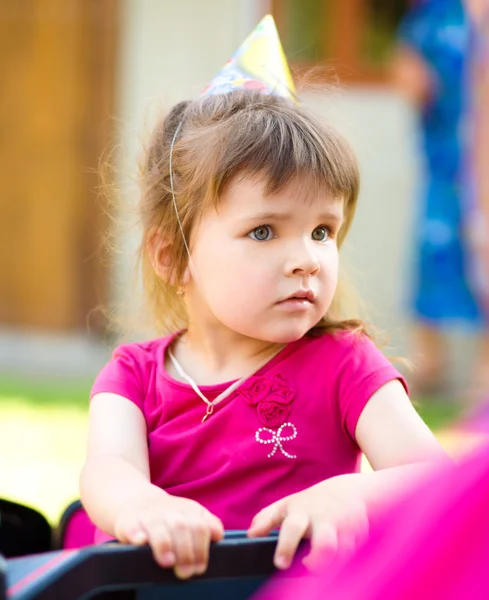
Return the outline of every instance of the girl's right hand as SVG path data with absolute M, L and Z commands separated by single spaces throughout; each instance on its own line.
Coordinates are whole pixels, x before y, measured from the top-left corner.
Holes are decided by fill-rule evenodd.
M 224 532 L 223 522 L 196 501 L 178 497 L 162 492 L 157 499 L 153 497 L 140 500 L 124 508 L 115 520 L 115 535 L 120 542 L 138 545 L 149 544 L 156 562 L 163 567 L 172 568 L 179 579 L 186 579 L 194 575 L 203 574 L 207 568 L 211 541 L 218 541 L 223 538 Z

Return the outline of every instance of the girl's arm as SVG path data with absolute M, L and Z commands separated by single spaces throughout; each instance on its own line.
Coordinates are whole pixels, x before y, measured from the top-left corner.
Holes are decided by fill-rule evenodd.
M 355 433 L 356 441 L 366 456 L 375 471 L 407 464 L 425 461 L 438 461 L 448 460 L 445 453 L 434 435 L 415 410 L 402 384 L 397 380 L 392 380 L 383 386 L 373 394 L 363 409 L 357 423 Z
M 100 393 L 93 396 L 90 407 L 87 458 L 81 474 L 80 483 L 82 503 L 94 523 L 107 533 L 126 543 L 140 544 L 149 543 L 156 561 L 163 567 L 173 567 L 178 578 L 187 578 L 195 574 L 201 574 L 207 569 L 210 541 L 217 541 L 223 537 L 223 526 L 220 520 L 198 503 L 188 499 L 174 497 L 151 483 L 148 457 L 146 423 L 142 412 L 128 399 L 113 393 Z
M 116 536 L 116 526 L 117 516 L 132 499 L 147 497 L 161 498 L 164 492 L 150 484 L 148 455 L 146 436 L 146 423 L 140 410 L 128 399 L 112 393 L 102 393 L 94 396 L 90 403 L 87 457 L 80 478 L 81 498 L 84 506 L 94 523 L 108 534 Z
M 355 474 L 344 476 L 346 485 L 352 485 L 363 498 L 369 511 L 384 503 L 387 497 L 390 502 L 435 468 L 443 465 L 450 466 L 451 462 L 434 435 L 416 412 L 399 380 L 394 380 L 381 387 L 370 399 L 360 415 L 356 429 L 357 442 L 374 470 L 374 473 Z

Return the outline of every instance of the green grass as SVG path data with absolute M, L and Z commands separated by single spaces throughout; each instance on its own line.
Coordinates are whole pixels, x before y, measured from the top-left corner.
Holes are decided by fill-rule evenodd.
M 3 398 L 20 398 L 33 406 L 65 406 L 85 408 L 88 406 L 88 399 L 93 380 L 63 380 L 55 381 L 45 378 L 28 378 L 22 379 L 18 377 L 0 377 L 0 404 Z
M 444 401 L 439 398 L 429 398 L 425 397 L 423 398 L 415 399 L 414 402 L 416 409 L 425 422 L 431 429 L 435 431 L 452 423 L 461 415 L 461 405 L 450 399 Z
M 78 496 L 78 475 L 84 459 L 87 421 L 88 398 L 91 382 L 83 381 L 54 383 L 47 381 L 4 379 L 0 380 L 0 496 L 32 506 L 47 516 L 52 523 L 56 523 L 65 506 Z

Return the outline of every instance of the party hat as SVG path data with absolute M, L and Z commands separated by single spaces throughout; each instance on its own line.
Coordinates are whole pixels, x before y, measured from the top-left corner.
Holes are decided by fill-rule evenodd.
M 237 89 L 257 89 L 265 93 L 276 94 L 297 102 L 294 84 L 272 15 L 266 15 L 260 22 L 218 74 L 208 85 L 203 92 L 203 95 L 228 93 Z

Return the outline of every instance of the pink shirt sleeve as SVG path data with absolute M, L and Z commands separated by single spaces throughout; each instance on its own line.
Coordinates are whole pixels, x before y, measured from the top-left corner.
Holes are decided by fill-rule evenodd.
M 365 406 L 373 394 L 390 381 L 397 379 L 401 382 L 404 388 L 408 391 L 407 383 L 399 372 L 382 353 L 368 337 L 364 336 L 358 337 L 352 334 L 348 334 L 343 338 L 345 342 L 339 364 L 336 392 L 336 396 L 339 408 L 343 426 L 352 439 L 356 441 L 355 432 L 358 420 Z
M 121 345 L 116 348 L 113 353 L 112 359 L 99 373 L 91 389 L 90 398 L 99 393 L 112 393 L 120 395 L 130 400 L 141 410 L 143 410 L 144 395 L 144 390 L 141 361 L 137 359 L 137 346 L 133 345 Z

